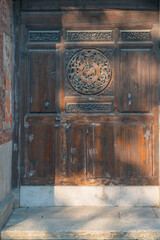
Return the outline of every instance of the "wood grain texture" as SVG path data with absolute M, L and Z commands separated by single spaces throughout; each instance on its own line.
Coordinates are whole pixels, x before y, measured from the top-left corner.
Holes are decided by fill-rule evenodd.
M 34 1 L 27 1 L 23 0 L 21 5 L 22 27 L 22 50 L 23 54 L 22 83 L 21 148 L 21 184 L 43 185 L 47 184 L 64 185 L 121 185 L 158 185 L 159 166 L 158 161 L 158 139 L 157 64 L 157 40 L 158 22 L 157 1 L 100 1 L 98 6 L 96 1 L 87 2 L 73 1 L 64 1 L 54 1 L 55 5 L 50 1 Z M 52 32 L 60 32 L 60 42 L 50 41 L 28 41 L 28 32 L 38 32 L 38 39 L 44 31 Z M 97 32 L 108 31 L 112 32 L 111 41 L 100 41 Z M 98 90 L 100 84 L 110 72 L 110 83 L 99 92 L 93 91 L 95 85 Z M 73 33 L 70 41 L 66 40 L 66 31 Z M 108 104 L 112 107 L 109 111 L 103 110 Z M 108 60 L 104 62 L 100 55 L 105 55 Z M 55 11 L 55 8 L 63 7 L 62 11 Z M 120 37 L 122 32 L 128 34 Z M 117 8 L 120 10 L 108 9 L 110 8 Z M 83 60 L 80 53 L 84 53 Z M 47 39 L 46 32 L 43 38 Z M 98 67 L 103 63 L 104 67 Z M 109 88 L 112 94 L 108 94 Z M 96 4 L 97 10 L 93 9 Z M 124 9 L 130 8 L 129 12 Z M 71 74 L 70 78 L 66 74 Z
M 24 11 L 28 11 L 28 10 L 32 11 L 37 10 L 54 10 L 71 7 L 72 8 L 86 9 L 87 8 L 96 8 L 101 9 L 105 8 L 114 9 L 126 9 L 151 10 L 157 10 L 158 8 L 158 1 L 156 0 L 128 0 L 130 1 L 124 0 L 113 0 L 115 1 L 109 0 L 105 1 L 103 0 L 99 0 L 98 2 L 94 0 L 88 1 L 83 0 L 79 1 L 75 0 L 71 0 L 66 2 L 65 0 L 53 1 L 55 0 L 48 0 L 44 2 L 43 0 L 34 0 L 34 2 L 26 0 L 23 0 L 21 4 L 21 9 Z
M 30 64 L 29 69 L 30 75 L 29 73 L 30 85 L 30 111 L 31 113 L 35 113 L 56 112 L 56 54 L 55 50 L 49 51 L 44 51 L 40 50 L 42 51 L 31 51 L 30 54 Z
M 54 128 L 53 126 L 43 125 L 32 125 L 27 129 L 26 142 L 26 155 L 27 163 L 24 171 L 22 176 L 21 174 L 22 182 L 30 182 L 30 184 L 37 184 L 41 183 L 46 184 L 53 183 L 54 179 L 55 171 L 55 134 Z
M 121 102 L 122 106 L 121 107 L 121 111 L 124 112 L 149 112 L 150 110 L 150 101 L 151 95 L 150 82 L 151 74 L 150 76 L 151 69 L 150 71 L 151 63 L 150 58 L 151 52 L 150 54 L 151 49 L 138 49 L 132 48 L 134 49 L 121 49 L 120 52 L 120 84 Z

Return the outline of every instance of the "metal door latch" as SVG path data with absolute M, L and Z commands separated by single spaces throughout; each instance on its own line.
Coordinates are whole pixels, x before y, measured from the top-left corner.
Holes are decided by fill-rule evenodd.
M 49 109 L 50 105 L 50 101 L 47 100 L 45 103 L 45 108 L 48 109 Z
M 132 101 L 131 100 L 132 96 L 131 93 L 128 93 L 128 105 L 131 106 Z

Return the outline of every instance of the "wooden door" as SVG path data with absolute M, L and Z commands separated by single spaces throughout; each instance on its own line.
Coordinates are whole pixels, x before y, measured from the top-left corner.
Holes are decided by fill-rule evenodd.
M 108 184 L 143 185 L 153 185 L 158 184 L 158 134 L 157 61 L 158 13 L 155 9 L 150 11 L 136 9 L 130 10 L 130 14 L 125 10 L 108 10 L 104 4 L 104 9 L 92 9 L 88 2 L 87 10 L 81 6 L 78 10 L 69 6 L 62 7 L 64 1 L 57 1 L 57 12 L 48 0 L 45 6 L 42 1 L 39 5 L 30 1 L 22 1 L 22 12 L 21 16 L 22 26 L 22 76 L 21 87 L 22 91 L 21 120 L 21 184 L 45 185 L 49 184 L 62 185 L 91 185 Z M 157 1 L 152 1 L 155 6 Z

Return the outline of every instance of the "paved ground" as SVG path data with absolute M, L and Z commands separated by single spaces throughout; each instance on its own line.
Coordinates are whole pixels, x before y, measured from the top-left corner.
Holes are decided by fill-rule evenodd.
M 15 239 L 34 239 L 38 240 L 47 239 L 81 239 L 85 240 L 90 239 L 125 239 L 156 240 L 160 239 L 160 209 L 145 207 L 129 207 L 125 208 L 115 207 L 52 207 L 44 208 L 21 208 L 14 211 L 8 222 L 1 232 L 1 240 L 8 239 L 8 240 Z

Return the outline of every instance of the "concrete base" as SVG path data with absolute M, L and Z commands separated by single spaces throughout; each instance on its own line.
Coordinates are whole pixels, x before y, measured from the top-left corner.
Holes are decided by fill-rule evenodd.
M 12 141 L 11 141 L 1 145 L 0 146 L 0 204 L 11 192 L 11 175 L 12 157 Z
M 14 208 L 19 208 L 20 206 L 20 189 L 18 188 L 14 188 L 13 190 L 12 188 L 12 193 L 14 201 Z
M 9 195 L 0 205 L 0 230 L 8 218 L 11 214 L 13 209 L 13 199 L 12 195 Z
M 124 208 L 120 207 L 52 207 L 46 208 L 42 207 L 40 208 L 22 208 L 15 210 L 10 219 L 4 228 L 1 233 L 1 240 L 16 240 L 20 239 L 27 240 L 44 240 L 46 239 L 50 240 L 55 239 L 59 240 L 62 239 L 69 240 L 78 239 L 85 240 L 92 239 L 96 240 L 101 239 L 114 239 L 121 240 L 119 239 L 154 240 L 160 240 L 160 210 L 156 208 L 144 207 L 128 207 Z
M 38 207 L 43 206 L 41 207 L 50 206 L 159 206 L 159 186 L 21 186 L 20 191 L 20 207 Z

